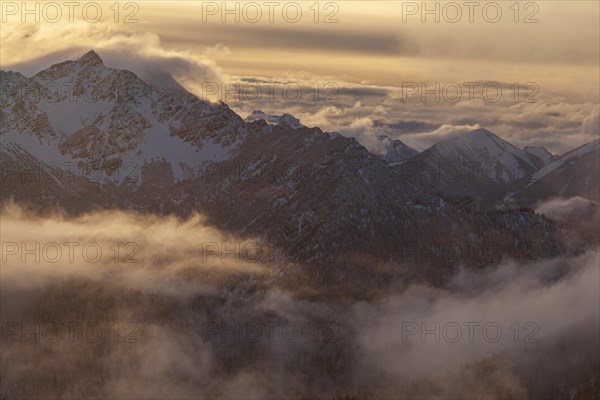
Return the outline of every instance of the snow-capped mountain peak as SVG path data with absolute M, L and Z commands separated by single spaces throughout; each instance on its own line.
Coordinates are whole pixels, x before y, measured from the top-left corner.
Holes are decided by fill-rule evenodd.
M 480 128 L 453 138 L 447 140 L 435 145 L 440 149 L 451 149 L 455 150 L 466 149 L 475 153 L 481 153 L 480 156 L 486 151 L 490 156 L 499 155 L 506 153 L 513 153 L 526 158 L 526 154 L 515 146 L 486 129 Z
M 381 156 L 385 161 L 392 165 L 396 165 L 397 164 L 406 161 L 420 153 L 400 140 L 396 139 L 391 139 L 385 135 L 379 135 L 378 139 L 385 147 L 385 152 Z
M 166 160 L 176 179 L 181 179 L 207 161 L 220 161 L 225 159 L 245 135 L 245 123 L 226 105 L 208 103 L 185 91 L 164 90 L 147 84 L 130 71 L 106 67 L 97 52 L 90 51 L 77 60 L 55 64 L 30 78 L 14 73 L 0 73 L 3 87 L 18 88 L 4 94 L 0 100 L 0 115 L 3 121 L 0 131 L 3 143 L 13 143 L 27 149 L 42 161 L 60 165 L 75 163 L 83 170 L 96 174 L 100 171 L 108 178 L 125 165 L 132 165 L 139 169 L 143 165 L 154 160 Z
M 247 116 L 245 120 L 248 122 L 252 122 L 260 120 L 264 120 L 271 125 L 278 125 L 286 127 L 293 129 L 305 128 L 306 126 L 301 123 L 299 119 L 290 114 L 286 113 L 282 114 L 283 115 L 268 114 L 260 110 L 254 110 L 251 114 Z
M 541 160 L 527 152 L 515 146 L 486 129 L 477 129 L 446 140 L 436 144 L 423 152 L 423 154 L 428 154 L 443 162 L 475 163 L 484 170 L 489 169 L 489 165 L 494 165 L 496 170 L 495 176 L 498 180 L 508 183 L 519 179 L 543 166 Z
M 403 174 L 419 180 L 420 185 L 431 185 L 439 190 L 452 196 L 469 196 L 476 200 L 481 207 L 489 207 L 494 205 L 503 198 L 507 192 L 519 186 L 524 179 L 545 165 L 544 162 L 537 157 L 517 147 L 486 129 L 478 129 L 449 138 L 430 147 L 400 166 L 403 170 Z
M 278 120 L 278 125 L 283 125 L 289 127 L 293 129 L 297 129 L 305 127 L 303 124 L 301 124 L 299 119 L 287 113 L 284 113 Z
M 93 50 L 91 50 L 85 54 L 78 59 L 77 63 L 81 65 L 103 65 L 103 61 L 99 55 Z

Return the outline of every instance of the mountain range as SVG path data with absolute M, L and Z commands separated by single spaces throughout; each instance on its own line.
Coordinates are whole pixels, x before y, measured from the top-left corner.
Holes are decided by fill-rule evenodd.
M 304 126 L 293 115 L 269 115 L 257 110 L 245 120 L 223 103 L 207 103 L 181 87 L 159 88 L 146 83 L 132 72 L 107 67 L 93 50 L 77 60 L 56 64 L 29 78 L 17 72 L 0 71 L 3 93 L 0 99 L 2 187 L 0 202 L 14 202 L 38 211 L 51 210 L 74 214 L 100 209 L 117 209 L 185 217 L 199 211 L 216 227 L 241 237 L 257 237 L 274 244 L 285 257 L 286 263 L 306 266 L 282 278 L 283 285 L 293 285 L 295 273 L 305 275 L 314 286 L 367 297 L 406 278 L 441 283 L 460 265 L 480 269 L 505 257 L 536 259 L 580 252 L 586 244 L 579 233 L 521 206 L 534 207 L 537 203 L 558 196 L 581 196 L 598 202 L 598 140 L 557 158 L 542 147 L 520 149 L 483 128 L 436 144 L 420 153 L 398 140 L 391 140 L 386 155 L 373 154 L 353 138 Z M 361 263 L 365 256 L 376 262 Z M 381 270 L 377 262 L 389 266 Z

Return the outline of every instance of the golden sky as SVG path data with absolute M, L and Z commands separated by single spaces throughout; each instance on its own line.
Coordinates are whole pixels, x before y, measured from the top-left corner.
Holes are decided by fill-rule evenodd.
M 600 10 L 598 1 L 484 1 L 480 2 L 450 1 L 310 1 L 247 1 L 209 2 L 197 1 L 75 2 L 72 9 L 60 2 L 0 2 L 0 68 L 18 70 L 29 76 L 53 63 L 76 58 L 93 47 L 111 66 L 129 68 L 137 73 L 152 66 L 165 69 L 191 90 L 199 93 L 198 80 L 232 82 L 242 79 L 296 81 L 308 86 L 313 82 L 334 82 L 346 90 L 339 103 L 312 105 L 270 103 L 263 106 L 270 112 L 293 112 L 326 129 L 351 132 L 356 127 L 363 126 L 356 136 L 379 132 L 379 122 L 390 126 L 395 113 L 404 121 L 423 122 L 425 126 L 471 126 L 475 124 L 505 130 L 497 133 L 529 145 L 542 130 L 546 136 L 537 140 L 557 149 L 592 138 L 598 113 L 599 95 Z M 537 87 L 535 104 L 497 104 L 492 111 L 489 104 L 415 104 L 412 110 L 398 109 L 399 90 L 408 83 L 440 84 L 488 81 L 505 85 L 534 83 Z M 539 116 L 543 112 L 565 114 L 570 122 L 561 125 Z M 240 113 L 250 112 L 255 104 L 233 104 Z M 368 95 L 377 89 L 388 93 L 384 101 Z M 519 120 L 522 112 L 537 116 L 534 122 Z M 590 117 L 592 131 L 583 130 L 584 119 Z M 396 131 L 400 138 L 413 133 L 433 133 Z M 566 145 L 558 135 L 570 135 Z M 393 129 L 382 132 L 394 135 Z

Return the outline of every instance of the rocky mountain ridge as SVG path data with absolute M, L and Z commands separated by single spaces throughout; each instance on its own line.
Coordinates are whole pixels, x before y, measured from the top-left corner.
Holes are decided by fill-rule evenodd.
M 12 72 L 0 72 L 1 81 L 52 97 L 50 81 L 73 88 L 73 95 L 45 101 L 13 90 L 1 99 L 0 114 L 3 120 L 1 135 L 2 190 L 0 201 L 76 214 L 96 209 L 117 209 L 184 217 L 201 211 L 214 226 L 240 237 L 256 237 L 277 247 L 289 263 L 303 265 L 295 274 L 307 275 L 314 285 L 366 296 L 375 291 L 410 277 L 442 283 L 460 264 L 480 269 L 505 257 L 536 259 L 577 252 L 582 245 L 573 233 L 528 210 L 482 212 L 464 199 L 464 195 L 414 178 L 422 173 L 402 169 L 417 159 L 433 170 L 437 162 L 457 159 L 467 162 L 481 156 L 479 168 L 494 164 L 500 172 L 498 179 L 503 185 L 524 178 L 544 165 L 544 161 L 482 129 L 471 133 L 466 138 L 442 143 L 395 167 L 367 150 L 354 139 L 294 124 L 297 120 L 287 117 L 273 125 L 262 119 L 244 121 L 223 103 L 208 103 L 185 91 L 158 89 L 147 84 L 130 72 L 106 68 L 97 54 L 91 51 L 78 60 L 57 64 L 29 79 Z

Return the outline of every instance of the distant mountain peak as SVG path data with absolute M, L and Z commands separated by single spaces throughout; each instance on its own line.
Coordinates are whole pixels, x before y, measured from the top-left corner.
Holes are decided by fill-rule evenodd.
M 504 141 L 503 139 L 492 132 L 486 129 L 482 128 L 478 128 L 464 133 L 450 139 L 451 142 L 453 139 L 475 141 L 489 140 L 496 141 Z
M 78 64 L 85 65 L 104 65 L 103 61 L 99 55 L 93 50 L 90 50 L 90 51 L 86 53 L 82 56 L 76 61 Z
M 400 140 L 396 139 L 392 139 L 385 135 L 378 136 L 378 140 L 385 143 L 386 152 L 380 156 L 386 161 L 391 164 L 396 164 L 401 162 L 406 161 L 415 156 L 420 152 L 410 147 Z
M 305 126 L 301 123 L 299 119 L 290 114 L 286 113 L 282 114 L 283 115 L 268 114 L 260 110 L 254 110 L 251 114 L 246 117 L 246 122 L 251 122 L 259 120 L 263 120 L 272 125 L 277 125 L 284 126 L 289 128 L 294 129 L 304 128 Z
M 476 129 L 449 138 L 432 146 L 413 158 L 414 164 L 406 168 L 412 168 L 416 165 L 420 167 L 422 182 L 433 185 L 439 190 L 451 196 L 460 197 L 465 195 L 476 199 L 481 207 L 489 207 L 493 205 L 512 187 L 520 185 L 521 180 L 535 172 L 546 164 L 543 160 L 516 146 L 498 136 L 486 129 Z M 454 176 L 445 175 L 448 166 L 458 171 Z M 436 174 L 430 173 L 437 170 Z
M 475 129 L 467 133 L 469 135 L 481 135 L 485 136 L 498 137 L 498 136 L 494 134 L 490 131 L 484 128 L 477 128 L 479 129 Z
M 470 139 L 475 140 L 490 140 L 496 144 L 501 143 L 505 145 L 515 146 L 501 137 L 488 130 L 483 128 L 479 128 L 471 131 L 467 133 L 464 136 Z
M 280 126 L 281 125 L 287 126 L 294 129 L 305 127 L 300 121 L 299 119 L 295 117 L 288 113 L 284 113 L 278 120 Z
M 428 149 L 436 149 L 440 151 L 463 150 L 470 149 L 467 151 L 478 151 L 485 150 L 492 153 L 505 152 L 525 152 L 519 149 L 511 143 L 498 136 L 487 129 L 480 128 L 471 131 L 465 132 L 441 141 L 435 144 Z

